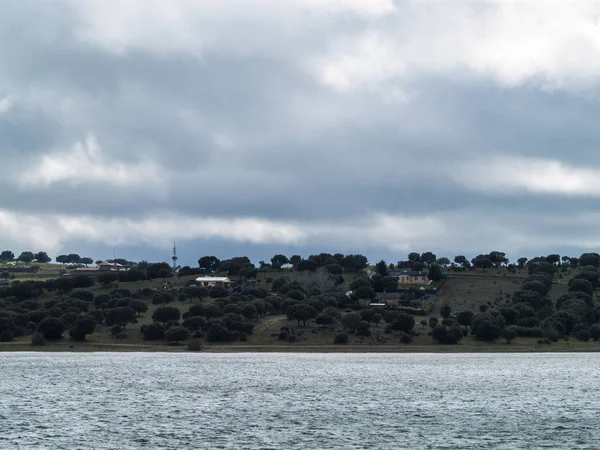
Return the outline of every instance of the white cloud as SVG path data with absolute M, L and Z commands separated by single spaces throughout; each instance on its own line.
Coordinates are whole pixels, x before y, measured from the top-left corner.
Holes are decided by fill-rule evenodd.
M 543 226 L 525 214 L 508 221 L 497 216 L 495 212 L 453 212 L 412 217 L 377 214 L 355 223 L 317 222 L 286 222 L 253 217 L 226 218 L 202 217 L 156 213 L 140 219 L 121 217 L 107 219 L 90 216 L 69 216 L 57 214 L 42 214 L 30 215 L 0 209 L 0 245 L 20 245 L 24 248 L 38 248 L 54 254 L 66 244 L 73 241 L 105 246 L 144 246 L 157 249 L 169 249 L 175 239 L 183 245 L 187 242 L 215 239 L 241 243 L 302 246 L 310 245 L 334 247 L 371 253 L 392 252 L 402 255 L 410 251 L 432 248 L 450 254 L 458 249 L 467 254 L 479 252 L 498 247 L 500 242 L 503 251 L 516 254 L 556 243 L 557 236 L 551 232 L 531 234 L 531 230 L 521 228 L 521 223 L 534 227 L 566 226 L 562 218 L 554 216 L 543 217 Z M 592 248 L 597 242 L 596 236 L 589 233 L 595 227 L 589 227 L 578 235 L 561 236 L 561 244 Z M 582 224 L 597 223 L 597 217 L 582 215 L 573 219 Z M 465 226 L 477 223 L 476 227 Z
M 472 190 L 479 191 L 490 191 L 504 194 L 512 192 L 529 192 L 543 194 L 583 195 L 600 196 L 600 169 L 572 167 L 560 161 L 520 157 L 490 156 L 484 159 L 462 163 L 458 163 L 456 167 L 452 167 L 447 172 L 449 176 L 459 183 Z
M 20 179 L 22 187 L 35 186 L 41 185 L 46 186 L 61 182 L 66 182 L 75 186 L 92 181 L 97 182 L 114 184 L 119 186 L 126 187 L 147 184 L 150 179 L 153 185 L 162 182 L 161 170 L 155 163 L 148 161 L 142 161 L 136 164 L 127 164 L 114 159 L 103 152 L 92 134 L 83 142 L 77 142 L 69 151 L 50 153 L 42 155 L 38 164 L 30 172 L 28 177 Z
M 289 0 L 284 2 L 277 0 L 231 0 L 227 2 L 217 2 L 210 0 L 132 0 L 125 2 L 114 0 L 91 0 L 84 2 L 76 0 L 64 0 L 76 10 L 80 22 L 76 28 L 76 34 L 83 41 L 92 43 L 112 52 L 122 54 L 131 51 L 146 51 L 157 54 L 182 53 L 200 56 L 207 50 L 219 52 L 226 51 L 238 54 L 266 54 L 276 48 L 283 52 L 289 51 L 289 42 L 282 42 L 281 38 L 294 41 L 303 40 L 308 36 L 306 26 L 315 25 L 319 22 L 329 23 L 341 15 L 350 14 L 371 19 L 395 11 L 394 0 Z
M 600 30 L 598 20 L 600 4 L 589 2 L 522 2 L 508 1 L 464 2 L 402 2 L 393 20 L 375 24 L 365 31 L 340 37 L 329 44 L 330 49 L 313 60 L 313 69 L 323 83 L 342 91 L 384 82 L 398 78 L 416 77 L 422 74 L 471 75 L 489 76 L 506 85 L 513 85 L 538 80 L 543 87 L 578 88 L 596 82 L 600 75 Z
M 5 96 L 0 98 L 0 114 L 2 114 L 6 113 L 12 108 L 13 104 L 13 99 L 8 95 Z

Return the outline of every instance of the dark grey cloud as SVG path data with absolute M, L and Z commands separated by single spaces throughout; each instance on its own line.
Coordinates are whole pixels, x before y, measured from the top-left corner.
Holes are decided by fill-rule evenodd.
M 87 22 L 86 7 L 66 1 L 51 6 L 29 1 L 14 3 L 0 19 L 0 98 L 9 97 L 12 105 L 0 114 L 0 212 L 6 213 L 4 245 L 24 245 L 8 225 L 16 216 L 32 214 L 42 217 L 94 217 L 100 225 L 109 219 L 138 221 L 169 216 L 217 220 L 216 229 L 234 218 L 253 218 L 274 228 L 288 223 L 297 227 L 298 241 L 263 239 L 259 245 L 212 235 L 211 241 L 195 240 L 194 248 L 226 253 L 235 247 L 259 255 L 279 247 L 300 253 L 339 246 L 339 251 L 366 251 L 391 256 L 416 246 L 447 252 L 494 247 L 492 227 L 505 227 L 507 240 L 512 233 L 520 239 L 507 244 L 515 251 L 550 251 L 553 245 L 576 249 L 596 244 L 591 225 L 583 226 L 581 239 L 574 239 L 569 224 L 550 220 L 555 212 L 590 218 L 600 192 L 599 152 L 600 132 L 594 121 L 600 111 L 592 82 L 578 84 L 577 73 L 555 74 L 550 60 L 537 63 L 545 73 L 529 76 L 527 59 L 519 57 L 517 46 L 504 64 L 468 48 L 418 57 L 419 44 L 429 52 L 428 26 L 417 6 L 400 20 L 393 13 L 357 12 L 351 1 L 340 0 L 326 18 L 312 3 L 313 22 L 293 9 L 275 8 L 284 26 L 269 16 L 231 17 L 218 8 L 184 1 L 149 8 L 179 8 L 190 13 L 179 25 L 202 23 L 202 7 L 224 27 L 191 28 L 182 33 L 156 15 L 140 17 L 140 29 L 122 26 L 118 4 L 109 3 L 99 31 Z M 112 241 L 95 229 L 93 243 L 63 230 L 49 237 L 50 248 L 77 244 L 92 251 Z M 415 32 L 415 44 L 400 45 L 399 24 Z M 529 243 L 522 237 L 540 230 L 548 238 Z M 439 233 L 410 229 L 431 221 Z M 370 234 L 372 229 L 394 234 L 388 246 L 383 237 Z M 474 6 L 470 14 L 493 14 L 496 8 L 489 5 L 483 10 Z M 136 255 L 146 246 L 133 242 L 128 250 Z M 595 68 L 582 67 L 580 71 L 595 80 Z M 554 182 L 543 177 L 557 163 Z M 162 40 L 150 33 L 154 21 Z M 134 174 L 125 181 L 117 175 L 121 172 Z M 248 228 L 239 232 L 247 238 L 254 232 Z M 97 151 L 86 145 L 93 136 Z M 431 21 L 451 11 L 433 13 Z M 506 186 L 497 174 L 506 171 Z M 392 12 L 386 1 L 375 3 Z

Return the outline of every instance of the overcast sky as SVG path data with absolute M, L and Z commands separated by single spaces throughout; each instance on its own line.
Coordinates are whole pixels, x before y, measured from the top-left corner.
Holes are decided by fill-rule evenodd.
M 130 259 L 166 260 L 176 239 L 182 263 L 192 264 L 205 253 L 224 258 L 244 254 L 257 261 L 281 252 L 306 256 L 319 251 L 366 254 L 372 260 L 399 261 L 409 252 L 433 250 L 438 256 L 471 255 L 500 249 L 514 258 L 555 252 L 572 255 L 600 248 L 600 89 L 600 2 L 549 1 L 237 0 L 18 0 L 0 0 L 0 247 L 14 250 L 45 250 L 51 255 L 75 252 L 98 259 L 116 255 Z

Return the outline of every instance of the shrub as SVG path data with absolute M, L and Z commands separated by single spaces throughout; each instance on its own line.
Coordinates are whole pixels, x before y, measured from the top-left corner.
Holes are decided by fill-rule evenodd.
M 356 330 L 356 335 L 359 336 L 365 336 L 367 337 L 371 335 L 370 324 L 366 321 L 362 320 L 364 321 L 361 321 Z
M 505 339 L 507 344 L 511 343 L 517 336 L 517 331 L 512 327 L 507 327 L 502 330 L 501 334 L 504 339 Z
M 408 344 L 412 343 L 413 339 L 411 335 L 409 334 L 403 333 L 400 338 L 400 341 L 404 344 Z
M 132 300 L 129 304 L 130 307 L 138 314 L 144 313 L 148 311 L 148 307 L 147 303 L 141 300 Z
M 447 345 L 457 344 L 461 340 L 463 336 L 463 332 L 461 328 L 457 326 L 454 326 L 450 328 L 443 326 L 439 326 L 434 328 L 432 332 L 432 336 L 435 341 L 440 344 L 449 344 Z
M 46 340 L 44 337 L 42 333 L 37 332 L 32 335 L 32 337 L 31 342 L 32 346 L 42 346 L 46 344 Z
M 52 317 L 46 317 L 39 323 L 38 327 L 38 331 L 43 334 L 45 339 L 58 339 L 62 338 L 62 334 L 64 331 L 65 327 L 63 323 L 60 319 Z
M 589 330 L 587 329 L 580 329 L 575 335 L 575 337 L 581 341 L 586 342 L 588 342 L 591 338 L 591 334 Z
M 334 340 L 334 344 L 347 344 L 349 340 L 349 338 L 347 334 L 342 333 L 335 336 Z
M 85 340 L 85 335 L 94 333 L 96 326 L 96 322 L 91 316 L 87 316 L 79 319 L 71 329 L 70 332 L 70 336 L 75 340 L 81 341 Z
M 89 290 L 85 289 L 76 289 L 69 295 L 73 298 L 76 298 L 82 300 L 86 301 L 84 302 L 92 303 L 95 297 L 93 292 Z
M 203 347 L 200 339 L 190 339 L 188 342 L 187 347 L 188 351 L 201 351 Z
M 159 323 L 153 323 L 142 328 L 143 339 L 151 341 L 154 340 L 160 340 L 164 339 L 165 333 L 165 329 L 163 325 Z
M 188 340 L 190 333 L 188 329 L 182 326 L 173 326 L 168 329 L 165 333 L 165 340 L 168 342 L 177 344 L 181 341 Z
M 169 306 L 161 306 L 155 310 L 152 316 L 153 321 L 157 322 L 166 323 L 170 321 L 179 320 L 181 316 L 181 312 L 177 307 Z

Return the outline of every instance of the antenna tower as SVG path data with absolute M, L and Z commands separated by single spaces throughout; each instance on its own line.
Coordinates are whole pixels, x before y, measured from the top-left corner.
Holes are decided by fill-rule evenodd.
M 176 264 L 178 259 L 176 251 L 176 243 L 174 242 L 173 250 L 173 254 L 172 258 L 173 262 L 173 270 L 177 269 L 176 268 Z

